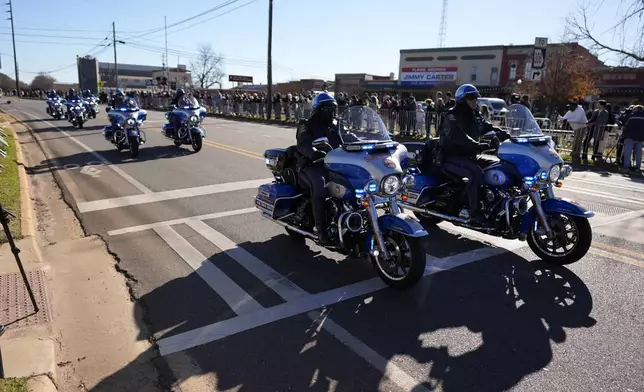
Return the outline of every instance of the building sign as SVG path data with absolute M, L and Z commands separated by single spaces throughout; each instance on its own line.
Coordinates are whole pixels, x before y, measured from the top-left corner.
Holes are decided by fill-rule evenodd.
M 253 77 L 251 76 L 230 75 L 229 75 L 229 82 L 251 83 L 253 83 Z
M 400 85 L 429 85 L 449 83 L 455 83 L 457 80 L 457 73 L 458 67 L 420 67 L 414 68 L 411 67 L 407 68 L 403 68 L 400 77 Z

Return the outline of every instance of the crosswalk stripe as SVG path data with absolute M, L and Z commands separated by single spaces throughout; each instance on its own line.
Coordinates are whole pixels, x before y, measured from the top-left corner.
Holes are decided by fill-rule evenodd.
M 224 252 L 230 257 L 236 261 L 286 301 L 294 300 L 301 297 L 307 293 L 287 278 L 276 271 L 223 235 L 202 221 L 195 220 L 187 221 L 187 225 Z
M 254 312 L 265 308 L 246 292 L 187 241 L 170 226 L 164 226 L 153 229 L 203 280 L 228 304 L 229 307 L 239 315 Z

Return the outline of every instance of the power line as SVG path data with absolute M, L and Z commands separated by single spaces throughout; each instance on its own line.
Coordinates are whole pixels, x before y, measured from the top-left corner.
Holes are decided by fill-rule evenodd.
M 185 19 L 169 24 L 167 28 L 171 28 L 177 26 L 195 19 L 205 15 L 222 9 L 230 5 L 233 5 L 241 0 L 228 0 L 212 8 Z M 149 32 L 143 34 L 127 37 L 129 39 L 134 39 L 142 37 L 159 32 L 165 30 L 166 26 L 163 26 L 158 28 L 150 30 Z M 195 23 L 197 24 L 202 23 L 212 19 L 206 19 L 206 20 Z M 254 0 L 251 2 L 258 1 Z
M 91 47 L 96 45 L 94 44 L 93 44 L 85 42 L 80 43 L 68 42 L 63 42 L 41 41 L 28 41 L 16 40 L 15 42 L 19 43 L 36 44 L 57 45 L 78 46 L 89 46 Z M 0 42 L 13 42 L 10 40 L 0 40 Z
M 15 33 L 16 36 L 36 37 L 47 38 L 73 39 L 88 40 L 96 40 L 101 38 L 95 37 L 90 37 L 68 36 L 49 35 L 35 34 L 29 34 Z M 11 33 L 6 33 L 0 32 L 0 35 L 11 35 Z

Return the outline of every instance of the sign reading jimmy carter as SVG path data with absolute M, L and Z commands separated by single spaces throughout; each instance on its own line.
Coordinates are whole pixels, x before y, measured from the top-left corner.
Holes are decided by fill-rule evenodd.
M 413 68 L 403 68 L 400 77 L 400 85 L 431 85 L 445 83 L 454 83 L 457 79 L 457 73 L 458 67 L 427 67 Z

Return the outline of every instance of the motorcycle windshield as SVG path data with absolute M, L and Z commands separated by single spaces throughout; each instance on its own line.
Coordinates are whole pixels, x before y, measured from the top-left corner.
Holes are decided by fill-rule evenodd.
M 189 95 L 184 95 L 179 101 L 178 103 L 178 107 L 184 109 L 192 110 L 197 109 L 200 107 L 198 100 L 193 96 Z
M 505 116 L 505 124 L 504 128 L 510 133 L 511 137 L 543 136 L 543 133 L 529 109 L 525 106 L 520 104 L 513 104 L 508 109 Z
M 391 141 L 390 135 L 386 126 L 382 119 L 376 111 L 370 107 L 359 105 L 347 107 L 342 114 L 338 122 L 339 131 L 343 144 L 352 144 L 373 143 L 386 142 Z

